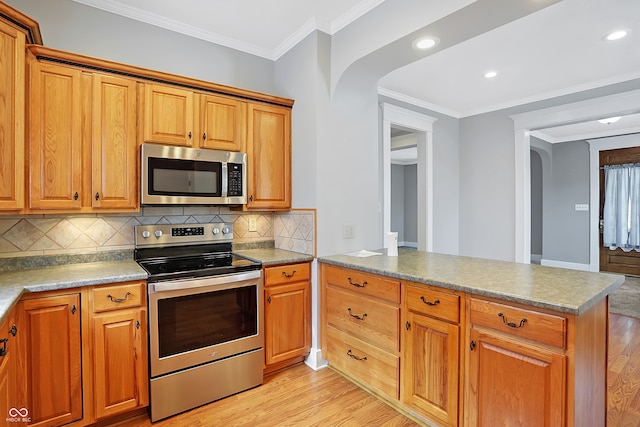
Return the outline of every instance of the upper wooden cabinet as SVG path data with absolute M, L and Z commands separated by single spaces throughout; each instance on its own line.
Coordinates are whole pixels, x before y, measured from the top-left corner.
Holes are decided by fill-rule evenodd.
M 29 209 L 34 210 L 83 211 L 106 210 L 134 211 L 139 209 L 138 199 L 137 120 L 137 100 L 136 81 L 128 78 L 85 72 L 76 67 L 30 60 L 29 191 Z
M 0 157 L 3 161 L 0 170 L 0 210 L 19 210 L 24 207 L 24 152 L 25 130 L 24 126 L 25 96 L 25 34 L 14 26 L 5 22 L 0 16 L 0 70 Z
M 233 151 L 242 151 L 244 146 L 245 124 L 245 102 L 234 99 L 200 93 L 174 86 L 155 84 L 144 84 L 144 141 L 163 144 Z
M 286 107 L 254 103 L 248 103 L 248 116 L 247 155 L 248 159 L 247 188 L 247 209 L 275 210 L 286 210 L 291 208 L 291 109 Z
M 30 154 L 29 163 L 30 188 L 29 208 L 34 209 L 80 209 L 82 205 L 82 111 L 81 72 L 73 68 L 30 60 L 30 130 L 29 134 Z
M 244 151 L 245 136 L 246 132 L 245 123 L 245 117 L 246 103 L 233 99 L 209 95 L 201 95 L 200 107 L 201 125 L 199 146 L 203 148 L 207 148 L 232 151 Z
M 91 205 L 96 208 L 115 208 L 137 210 L 139 189 L 138 176 L 138 145 L 136 141 L 136 114 L 137 110 L 136 93 L 136 82 L 130 79 L 106 75 L 94 74 L 92 80 L 92 152 L 92 190 L 90 195 Z
M 144 89 L 144 142 L 162 143 L 171 145 L 194 146 L 194 135 L 198 132 L 195 128 L 194 113 L 194 91 L 171 86 L 155 84 L 145 84 Z

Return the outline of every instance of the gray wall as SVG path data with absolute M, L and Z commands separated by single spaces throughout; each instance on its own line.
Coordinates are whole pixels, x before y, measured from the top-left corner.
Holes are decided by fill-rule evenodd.
M 418 238 L 417 223 L 417 165 L 407 165 L 391 164 L 391 231 L 398 231 L 398 241 L 413 244 L 417 247 Z
M 417 201 L 417 165 L 407 165 L 403 167 L 404 171 L 404 236 L 403 240 L 408 243 L 413 243 L 417 248 L 418 238 L 418 229 L 417 214 L 418 210 Z
M 553 144 L 551 164 L 550 182 L 544 187 L 543 248 L 543 259 L 557 261 L 582 264 L 589 264 L 589 211 L 575 211 L 575 203 L 589 204 L 589 145 L 584 140 L 564 143 Z M 591 208 L 598 209 L 597 205 Z
M 542 255 L 543 225 L 543 169 L 541 156 L 536 151 L 531 150 L 530 162 L 531 178 L 531 254 Z
M 398 241 L 401 242 L 405 240 L 405 168 L 403 165 L 393 164 L 391 166 L 391 218 L 390 227 L 391 231 L 398 232 Z
M 274 65 L 272 61 L 153 26 L 68 0 L 6 0 L 6 2 L 37 21 L 40 27 L 45 46 L 80 54 L 223 84 L 278 95 L 274 90 Z

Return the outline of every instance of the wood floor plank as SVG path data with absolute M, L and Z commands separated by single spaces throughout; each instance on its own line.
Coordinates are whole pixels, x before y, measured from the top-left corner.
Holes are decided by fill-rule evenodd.
M 419 425 L 330 369 L 314 371 L 305 365 L 299 366 L 267 376 L 262 386 L 243 392 L 153 424 L 147 419 L 132 420 L 119 424 L 119 427 L 182 427 L 249 426 L 253 427 L 288 426 L 302 427 L 311 426 L 334 426 L 357 427 L 363 426 L 410 427 Z M 607 427 L 640 427 L 640 319 L 610 314 L 608 385 L 608 404 Z

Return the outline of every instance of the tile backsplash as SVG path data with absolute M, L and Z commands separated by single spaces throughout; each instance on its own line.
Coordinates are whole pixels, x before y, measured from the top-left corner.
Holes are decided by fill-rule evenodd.
M 234 230 L 234 243 L 263 243 L 273 242 L 276 248 L 285 249 L 315 255 L 315 209 L 294 210 L 286 212 L 244 212 L 234 211 L 224 207 L 143 207 L 140 213 L 129 214 L 37 215 L 0 216 L 0 258 L 6 258 L 45 255 L 75 254 L 108 251 L 132 250 L 134 246 L 134 226 L 144 224 L 169 224 L 221 222 L 232 222 Z M 255 221 L 255 230 L 250 230 L 250 224 Z

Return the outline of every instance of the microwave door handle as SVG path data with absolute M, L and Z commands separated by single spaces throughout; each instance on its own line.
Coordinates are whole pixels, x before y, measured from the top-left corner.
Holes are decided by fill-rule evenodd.
M 228 169 L 227 162 L 222 162 L 222 166 L 221 170 L 222 180 L 221 187 L 222 185 L 221 192 L 221 197 L 227 198 L 228 194 Z

